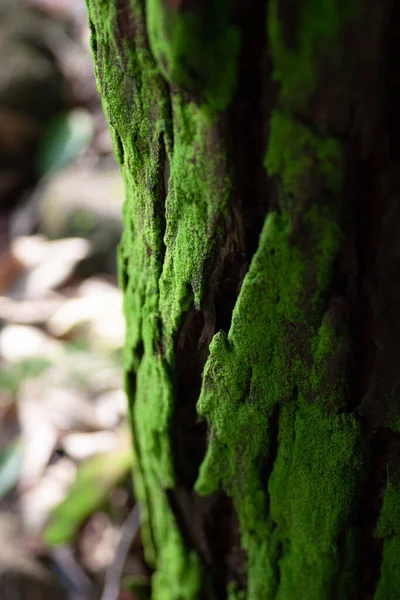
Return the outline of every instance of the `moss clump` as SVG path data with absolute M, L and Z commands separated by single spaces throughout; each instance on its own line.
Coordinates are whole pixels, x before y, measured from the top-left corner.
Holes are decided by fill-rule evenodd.
M 309 198 L 311 179 L 316 170 L 322 175 L 327 192 L 336 195 L 340 192 L 342 180 L 342 150 L 340 142 L 336 139 L 324 134 L 313 131 L 302 123 L 294 116 L 281 110 L 275 110 L 272 114 L 269 147 L 265 163 L 266 169 L 270 175 L 279 175 L 282 187 L 281 204 L 290 207 L 295 206 L 298 212 L 304 208 L 304 204 Z
M 357 579 L 355 576 L 358 562 L 359 548 L 359 544 L 355 528 L 349 527 L 344 537 L 344 542 L 341 547 L 341 554 L 342 564 L 339 576 L 336 582 L 336 597 L 339 599 L 352 599 L 356 597 L 356 591 L 358 583 Z
M 211 258 L 222 231 L 229 193 L 229 181 L 225 175 L 225 149 L 217 143 L 216 108 L 227 102 L 233 83 L 233 68 L 217 94 L 213 95 L 215 77 L 208 82 L 201 108 L 193 102 L 185 103 L 179 91 L 170 94 L 148 47 L 142 4 L 136 0 L 131 0 L 132 21 L 117 11 L 115 2 L 89 0 L 88 5 L 97 80 L 126 188 L 124 215 L 125 228 L 119 251 L 120 274 L 127 324 L 125 359 L 127 390 L 130 401 L 135 451 L 135 488 L 141 504 L 142 529 L 147 559 L 155 568 L 151 595 L 155 600 L 196 599 L 202 593 L 205 577 L 197 555 L 185 546 L 168 499 L 167 490 L 174 487 L 175 476 L 172 452 L 171 429 L 174 407 L 173 379 L 175 367 L 174 344 L 184 314 L 193 302 L 200 308 L 205 285 L 205 265 Z M 182 47 L 178 45 L 170 50 L 180 66 Z M 211 59 L 208 55 L 204 68 L 208 68 Z M 148 19 L 151 26 L 151 5 L 150 1 Z M 223 25 L 219 20 L 217 35 Z
M 231 581 L 228 585 L 227 588 L 227 599 L 230 600 L 246 600 L 246 595 L 245 591 L 241 590 L 238 590 L 236 583 Z
M 321 599 L 339 570 L 336 543 L 350 507 L 358 464 L 354 458 L 359 432 L 353 418 L 338 412 L 344 396 L 327 391 L 321 371 L 321 357 L 328 364 L 336 356 L 335 335 L 330 329 L 328 315 L 320 323 L 318 295 L 323 292 L 318 286 L 320 268 L 329 271 L 334 252 L 329 258 L 324 250 L 323 237 L 332 225 L 321 213 L 320 220 L 306 220 L 309 235 L 316 243 L 306 260 L 302 260 L 301 249 L 290 243 L 291 223 L 287 215 L 269 214 L 261 236 L 259 247 L 244 281 L 234 312 L 228 336 L 221 332 L 214 337 L 205 369 L 198 411 L 207 417 L 211 427 L 208 451 L 195 487 L 199 493 L 210 494 L 220 486 L 233 498 L 238 513 L 242 536 L 242 544 L 248 553 L 248 599 L 273 598 L 277 586 L 276 563 L 281 548 L 285 548 L 285 558 L 280 561 L 280 588 L 292 593 L 284 597 L 303 598 L 306 587 L 295 586 L 290 574 L 304 572 L 302 576 L 315 592 L 310 598 Z M 276 403 L 283 403 L 279 427 L 279 449 L 268 492 L 262 477 L 262 464 L 268 457 L 270 442 L 270 419 Z M 325 413 L 328 402 L 331 413 Z M 279 524 L 273 530 L 271 522 Z M 308 295 L 306 289 L 315 291 Z
M 96 75 L 126 187 L 126 201 L 124 209 L 125 228 L 120 250 L 120 275 L 124 293 L 124 306 L 127 317 L 127 332 L 125 365 L 129 380 L 135 375 L 136 381 L 135 389 L 129 389 L 137 460 L 135 471 L 136 487 L 142 507 L 143 532 L 148 560 L 157 568 L 153 597 L 165 600 L 176 598 L 175 588 L 183 598 L 196 598 L 200 588 L 201 572 L 197 558 L 187 552 L 164 490 L 175 482 L 169 433 L 173 402 L 169 366 L 159 349 L 161 344 L 159 305 L 159 280 L 162 272 L 164 249 L 163 237 L 164 229 L 163 200 L 159 185 L 164 176 L 166 155 L 172 150 L 168 127 L 170 116 L 168 94 L 143 37 L 137 35 L 134 48 L 130 47 L 127 40 L 118 36 L 118 17 L 114 3 L 104 2 L 88 2 L 93 47 L 96 63 Z M 139 32 L 143 22 L 140 5 L 133 1 L 132 7 Z
M 373 600 L 396 600 L 399 598 L 400 580 L 400 537 L 396 536 L 385 541 L 383 550 L 380 577 L 375 595 Z
M 180 10 L 169 7 L 161 0 L 147 0 L 147 20 L 151 47 L 161 72 L 168 82 L 186 92 L 195 94 L 203 105 L 203 109 L 213 114 L 227 107 L 235 90 L 236 83 L 237 61 L 240 44 L 239 30 L 231 21 L 231 4 L 229 0 L 213 0 L 195 8 Z
M 269 483 L 271 518 L 278 525 L 275 534 L 286 551 L 279 563 L 280 581 L 278 598 L 302 599 L 306 597 L 315 600 L 329 597 L 335 580 L 340 572 L 340 556 L 338 552 L 338 539 L 350 509 L 355 486 L 355 479 L 359 467 L 356 450 L 359 437 L 359 428 L 354 418 L 346 414 L 328 414 L 316 404 L 310 403 L 300 394 L 298 399 L 282 407 L 280 419 L 278 453 Z
M 288 15 L 278 16 L 279 0 L 273 0 L 269 3 L 268 22 L 268 31 L 274 57 L 274 69 L 273 76 L 281 85 L 280 101 L 288 110 L 297 110 L 305 107 L 310 97 L 316 91 L 321 65 L 328 60 L 331 71 L 341 63 L 343 56 L 343 48 L 340 37 L 344 23 L 357 17 L 361 9 L 360 0 L 306 0 L 298 10 L 294 6 L 287 9 Z M 290 48 L 286 40 L 285 16 L 289 21 L 297 18 L 296 32 L 291 32 Z
M 264 225 L 258 248 L 245 279 L 233 313 L 229 335 L 219 332 L 210 344 L 210 355 L 205 368 L 198 411 L 207 417 L 210 427 L 209 447 L 196 486 L 198 493 L 209 494 L 221 486 L 233 498 L 239 517 L 243 545 L 248 553 L 248 599 L 273 598 L 282 585 L 291 590 L 290 580 L 278 586 L 277 565 L 281 551 L 288 557 L 289 534 L 284 524 L 284 514 L 276 511 L 283 493 L 288 495 L 288 512 L 295 512 L 297 516 L 290 533 L 298 537 L 298 548 L 305 552 L 312 546 L 314 558 L 306 578 L 317 568 L 320 585 L 327 589 L 340 567 L 335 557 L 335 545 L 349 509 L 353 492 L 356 464 L 352 464 L 358 431 L 353 419 L 337 414 L 344 402 L 343 390 L 338 383 L 341 365 L 337 364 L 328 386 L 326 370 L 336 359 L 338 338 L 330 314 L 324 315 L 323 300 L 340 237 L 335 208 L 325 205 L 315 205 L 299 214 L 297 226 L 302 233 L 295 242 L 293 202 L 298 202 L 300 186 L 306 199 L 305 182 L 319 182 L 324 194 L 332 194 L 339 184 L 332 186 L 331 169 L 338 162 L 339 148 L 325 139 L 303 132 L 304 144 L 286 134 L 287 119 L 276 112 L 275 116 L 284 129 L 283 138 L 272 136 L 266 163 L 279 178 L 281 214 L 270 213 Z M 280 440 L 277 464 L 269 492 L 262 478 L 262 465 L 268 457 L 270 442 L 270 421 L 273 410 L 278 403 L 291 408 L 299 436 L 292 460 L 300 462 L 302 456 L 308 455 L 303 475 L 301 495 L 297 495 L 296 469 L 291 473 L 284 469 L 286 451 L 294 433 L 293 426 L 285 428 L 283 416 L 279 423 Z M 326 144 L 336 148 L 336 152 L 324 153 L 327 162 L 319 161 L 320 149 Z M 317 507 L 318 523 L 314 519 L 301 535 L 300 530 L 312 516 L 313 508 Z M 316 534 L 324 537 L 324 544 L 315 548 L 310 540 Z M 322 472 L 324 455 L 319 450 L 323 443 L 328 462 Z M 287 562 L 301 568 L 295 553 Z M 325 475 L 332 479 L 332 485 L 325 489 Z M 341 486 L 343 497 L 338 496 L 335 486 Z M 296 169 L 288 177 L 287 172 L 294 164 Z M 308 155 L 302 163 L 306 146 Z M 316 496 L 311 494 L 315 482 Z M 294 194 L 288 203 L 288 192 Z M 330 556 L 325 559 L 328 545 Z M 293 118 L 291 127 L 297 128 Z M 324 414 L 328 407 L 332 414 Z M 325 531 L 321 524 L 325 518 Z
M 377 526 L 376 533 L 377 537 L 381 538 L 385 538 L 397 536 L 400 536 L 400 488 L 388 480 L 387 486 L 381 511 Z
M 375 596 L 375 600 L 394 600 L 399 597 L 400 583 L 400 490 L 399 486 L 392 483 L 389 478 L 387 485 L 382 508 L 375 533 L 377 537 L 383 539 L 384 543 L 380 577 Z
M 270 3 L 269 28 L 274 64 L 274 76 L 282 84 L 276 107 L 271 116 L 270 135 L 265 163 L 268 174 L 277 181 L 278 210 L 267 216 L 257 250 L 243 283 L 233 314 L 229 333 L 218 332 L 210 344 L 210 354 L 204 372 L 198 412 L 206 417 L 210 428 L 209 447 L 196 484 L 198 493 L 209 494 L 221 486 L 232 498 L 238 513 L 243 545 L 248 554 L 248 599 L 321 599 L 330 597 L 335 580 L 341 581 L 342 589 L 348 589 L 338 551 L 339 540 L 351 509 L 359 465 L 358 455 L 359 427 L 353 416 L 341 412 L 346 402 L 343 381 L 346 341 L 336 306 L 325 306 L 333 265 L 341 240 L 340 224 L 343 163 L 342 141 L 328 134 L 327 120 L 310 127 L 298 117 L 314 91 L 319 77 L 319 65 L 337 47 L 344 18 L 350 13 L 336 0 L 320 3 L 310 0 L 299 10 L 296 44 L 290 49 L 285 46 L 283 27 L 277 16 L 277 2 Z M 272 437 L 271 423 L 277 416 L 279 429 L 276 461 L 268 467 L 271 449 L 277 443 Z M 263 479 L 267 468 L 273 470 L 268 483 Z M 350 557 L 345 566 L 347 579 L 352 564 Z
M 170 177 L 168 193 L 165 205 L 166 225 L 164 241 L 166 246 L 162 277 L 160 283 L 160 310 L 163 316 L 165 345 L 172 348 L 171 341 L 178 328 L 182 315 L 194 301 L 196 309 L 200 309 L 206 284 L 205 264 L 210 261 L 223 231 L 223 224 L 227 213 L 230 188 L 230 181 L 226 174 L 226 164 L 225 149 L 218 141 L 215 123 L 204 110 L 192 102 L 186 104 L 179 94 L 172 94 L 172 113 L 174 125 L 174 149 L 170 156 Z
M 336 326 L 334 310 L 330 309 L 330 312 L 325 315 L 319 328 L 318 333 L 313 343 L 313 354 L 314 360 L 310 375 L 310 387 L 313 396 L 318 403 L 327 410 L 331 410 L 345 408 L 345 376 L 344 372 L 345 360 L 347 355 L 348 337 L 347 332 L 343 330 L 339 332 Z

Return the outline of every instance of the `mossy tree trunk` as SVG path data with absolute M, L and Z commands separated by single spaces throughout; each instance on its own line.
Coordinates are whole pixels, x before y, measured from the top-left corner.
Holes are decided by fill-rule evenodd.
M 120 276 L 127 320 L 126 384 L 131 406 L 135 460 L 135 486 L 142 507 L 143 533 L 148 562 L 154 567 L 152 594 L 153 600 L 238 599 L 258 600 L 399 599 L 400 595 L 400 399 L 400 163 L 399 2 L 383 0 L 87 0 L 97 79 L 126 186 L 125 229 L 120 249 Z

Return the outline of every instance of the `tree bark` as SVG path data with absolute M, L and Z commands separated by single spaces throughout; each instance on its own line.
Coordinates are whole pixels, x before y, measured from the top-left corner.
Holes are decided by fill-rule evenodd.
M 400 599 L 400 376 L 400 285 L 400 175 L 400 83 L 398 65 L 400 8 L 397 2 L 385 0 L 87 0 L 97 81 L 126 186 L 125 229 L 119 253 L 127 323 L 126 387 L 130 405 L 135 456 L 134 479 L 142 514 L 142 529 L 148 563 L 153 567 L 152 596 L 155 600 L 240 599 L 257 600 Z

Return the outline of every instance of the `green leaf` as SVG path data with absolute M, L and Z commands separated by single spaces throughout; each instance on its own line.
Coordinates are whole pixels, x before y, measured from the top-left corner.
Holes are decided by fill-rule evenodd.
M 54 172 L 68 165 L 75 160 L 83 149 L 89 144 L 92 139 L 94 131 L 93 120 L 89 112 L 81 109 L 77 109 L 70 112 L 59 114 L 51 120 L 45 132 L 38 149 L 37 166 L 39 177 Z
M 44 542 L 53 547 L 69 543 L 75 539 L 77 532 L 87 518 L 106 502 L 110 492 L 127 473 L 131 466 L 132 458 L 131 446 L 127 444 L 127 447 L 98 455 L 84 462 L 79 466 L 76 479 L 63 502 L 54 508 L 50 516 L 50 520 L 44 532 Z
M 9 392 L 13 395 L 16 395 L 21 385 L 26 378 L 30 378 L 39 377 L 45 370 L 51 366 L 51 362 L 47 359 L 38 357 L 36 358 L 27 358 L 14 365 L 7 365 L 0 369 L 0 390 L 5 390 Z
M 18 440 L 0 451 L 0 499 L 7 495 L 15 486 L 18 481 L 21 469 L 23 457 L 23 450 L 21 440 Z

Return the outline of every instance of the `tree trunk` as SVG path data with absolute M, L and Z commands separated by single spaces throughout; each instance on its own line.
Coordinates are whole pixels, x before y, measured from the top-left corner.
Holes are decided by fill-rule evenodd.
M 88 0 L 96 76 L 126 185 L 125 230 L 120 248 L 120 279 L 124 292 L 127 323 L 126 386 L 130 401 L 135 455 L 135 484 L 142 511 L 142 529 L 148 563 L 153 567 L 152 596 L 154 600 L 230 599 L 265 600 L 400 599 L 400 284 L 400 153 L 399 2 L 379 0 Z

